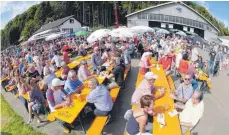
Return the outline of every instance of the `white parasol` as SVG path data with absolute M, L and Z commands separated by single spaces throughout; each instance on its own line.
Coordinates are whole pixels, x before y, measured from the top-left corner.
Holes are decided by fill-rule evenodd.
M 180 32 L 176 32 L 177 35 L 186 36 L 188 35 L 182 31 L 178 31 Z
M 62 36 L 62 34 L 52 34 L 45 38 L 45 41 L 48 41 L 56 39 Z
M 110 31 L 109 29 L 101 29 L 94 31 L 87 39 L 88 43 L 92 43 L 103 38 L 104 37 L 108 36 Z
M 151 32 L 155 32 L 155 30 L 154 29 L 147 26 L 135 26 L 131 28 L 132 32 L 137 33 Z
M 168 34 L 171 33 L 167 30 L 164 29 L 160 29 L 155 32 L 157 33 L 164 34 Z
M 113 37 L 125 38 L 128 37 L 129 38 L 134 36 L 134 33 L 128 28 L 120 28 L 112 30 L 109 34 L 110 35 Z

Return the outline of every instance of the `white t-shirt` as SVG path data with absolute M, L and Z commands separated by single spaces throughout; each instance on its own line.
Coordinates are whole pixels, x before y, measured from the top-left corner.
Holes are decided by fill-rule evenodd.
M 55 105 L 60 104 L 63 102 L 64 102 L 63 97 L 64 93 L 60 90 L 56 90 L 58 91 L 54 91 L 53 95 L 54 97 Z M 54 112 L 56 110 L 50 105 L 49 105 L 51 112 Z M 50 104 L 49 101 L 48 103 Z
M 51 62 L 52 61 L 53 62 L 54 61 L 57 67 L 61 67 L 61 60 L 60 56 L 56 55 L 52 58 Z
M 185 105 L 185 108 L 179 115 L 180 122 L 192 123 L 193 127 L 196 125 L 202 116 L 204 111 L 204 104 L 202 100 L 199 104 L 195 105 L 193 104 L 192 99 L 189 99 Z

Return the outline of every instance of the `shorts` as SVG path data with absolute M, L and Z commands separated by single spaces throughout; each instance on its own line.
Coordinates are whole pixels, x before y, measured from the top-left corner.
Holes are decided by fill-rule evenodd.
M 32 110 L 38 114 L 39 114 L 40 110 L 42 105 L 40 103 L 36 103 L 32 106 Z

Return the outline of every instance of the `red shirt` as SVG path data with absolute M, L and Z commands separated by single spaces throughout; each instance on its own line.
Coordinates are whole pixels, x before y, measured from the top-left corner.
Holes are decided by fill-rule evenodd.
M 168 66 L 170 66 L 169 70 L 170 68 L 171 70 L 172 61 L 172 57 L 169 57 L 165 58 L 167 57 L 162 57 L 161 59 L 160 57 L 159 63 L 162 64 L 164 70 L 167 69 Z
M 63 58 L 66 64 L 70 63 L 70 59 L 68 55 L 68 52 L 64 51 L 63 54 Z
M 180 59 L 180 65 L 179 63 L 178 71 L 182 73 L 187 73 L 188 71 L 189 65 L 188 61 L 186 61 L 182 59 L 181 61 Z

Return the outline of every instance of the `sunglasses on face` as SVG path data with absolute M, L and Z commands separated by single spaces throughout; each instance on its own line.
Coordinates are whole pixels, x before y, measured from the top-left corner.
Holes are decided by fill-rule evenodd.
M 190 78 L 186 78 L 183 80 L 190 80 Z

